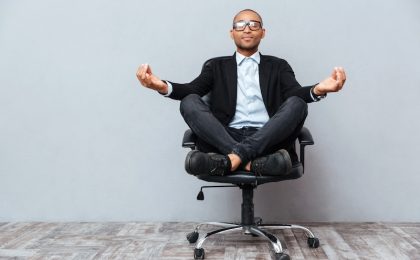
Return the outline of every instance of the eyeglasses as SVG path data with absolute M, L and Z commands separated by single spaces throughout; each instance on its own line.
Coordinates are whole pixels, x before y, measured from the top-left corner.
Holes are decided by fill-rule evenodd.
M 262 28 L 261 22 L 257 21 L 251 20 L 249 21 L 238 21 L 233 23 L 233 29 L 235 29 L 237 31 L 244 31 L 247 25 L 251 31 L 256 31 Z

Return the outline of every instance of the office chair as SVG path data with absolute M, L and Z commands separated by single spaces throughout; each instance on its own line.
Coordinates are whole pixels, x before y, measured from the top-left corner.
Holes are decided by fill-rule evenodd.
M 283 252 L 282 246 L 278 238 L 266 230 L 267 228 L 282 229 L 298 229 L 303 230 L 307 237 L 307 243 L 310 248 L 317 248 L 319 245 L 319 241 L 309 229 L 299 225 L 281 224 L 263 224 L 261 218 L 255 218 L 254 214 L 253 195 L 254 189 L 259 185 L 267 183 L 295 179 L 302 177 L 304 172 L 304 150 L 306 145 L 313 145 L 314 141 L 308 129 L 303 127 L 298 137 L 300 148 L 299 162 L 294 162 L 291 172 L 285 176 L 256 176 L 249 172 L 241 171 L 236 171 L 231 174 L 223 176 L 199 175 L 195 176 L 202 181 L 230 184 L 229 186 L 202 186 L 196 200 L 204 200 L 203 188 L 216 187 L 239 187 L 242 191 L 242 197 L 243 199 L 241 213 L 241 223 L 237 224 L 230 223 L 212 222 L 202 223 L 196 226 L 195 230 L 187 235 L 187 240 L 191 243 L 196 243 L 194 251 L 194 259 L 204 259 L 205 255 L 203 244 L 209 237 L 217 234 L 230 232 L 241 229 L 247 234 L 260 237 L 265 238 L 270 242 L 274 250 L 274 256 L 276 260 L 287 260 L 291 258 Z M 184 134 L 182 146 L 194 150 L 196 149 L 196 136 L 191 130 L 187 130 Z M 208 233 L 199 240 L 199 230 L 202 225 L 214 225 L 222 228 Z

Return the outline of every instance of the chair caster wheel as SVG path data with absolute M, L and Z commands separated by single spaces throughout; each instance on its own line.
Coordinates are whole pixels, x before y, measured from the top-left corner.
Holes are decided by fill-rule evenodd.
M 194 259 L 204 259 L 205 253 L 203 248 L 195 248 L 194 251 Z
M 187 235 L 186 237 L 189 243 L 195 243 L 197 240 L 199 236 L 199 233 L 195 231 L 192 232 L 188 234 Z
M 275 253 L 275 260 L 290 260 L 290 259 L 289 255 L 288 255 L 284 253 Z
M 314 237 L 315 238 L 308 238 L 307 242 L 309 247 L 314 248 L 318 248 L 319 246 L 319 239 Z

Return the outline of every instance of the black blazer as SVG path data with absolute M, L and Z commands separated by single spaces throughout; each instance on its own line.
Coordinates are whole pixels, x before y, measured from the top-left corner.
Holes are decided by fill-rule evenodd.
M 232 120 L 236 110 L 237 88 L 237 67 L 235 55 L 214 58 L 205 62 L 199 76 L 191 82 L 186 84 L 182 84 L 171 82 L 173 90 L 169 97 L 173 99 L 180 100 L 190 94 L 197 94 L 201 96 L 211 93 L 210 109 L 218 120 L 224 125 L 228 125 Z M 309 91 L 313 86 L 303 87 L 297 82 L 293 71 L 289 64 L 285 60 L 271 56 L 261 55 L 259 67 L 259 78 L 262 97 L 269 116 L 270 118 L 274 115 L 281 104 L 290 96 L 298 96 L 308 103 L 313 101 Z

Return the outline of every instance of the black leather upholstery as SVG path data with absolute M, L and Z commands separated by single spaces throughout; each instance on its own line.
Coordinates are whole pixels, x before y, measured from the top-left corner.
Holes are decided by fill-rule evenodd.
M 196 140 L 197 138 L 196 135 L 191 131 L 193 130 L 189 129 L 185 131 L 182 143 L 182 147 L 187 148 L 195 149 L 194 148 L 196 144 Z
M 314 143 L 313 138 L 309 130 L 305 127 L 303 127 L 300 132 L 298 136 L 299 143 L 302 145 L 302 144 L 307 145 L 313 145 Z
M 249 184 L 258 185 L 270 182 L 274 182 L 287 180 L 300 178 L 303 174 L 303 167 L 301 163 L 296 163 L 293 167 L 291 171 L 288 175 L 284 176 L 256 176 L 249 172 L 243 171 L 237 171 L 232 174 L 221 176 L 199 175 L 195 176 L 199 179 L 210 182 L 223 183 L 229 183 L 239 185 L 244 185 Z

